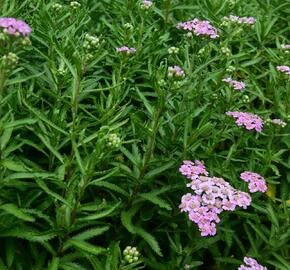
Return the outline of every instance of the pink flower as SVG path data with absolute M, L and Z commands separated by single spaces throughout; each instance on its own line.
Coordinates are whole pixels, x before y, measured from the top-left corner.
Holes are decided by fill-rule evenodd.
M 211 25 L 209 21 L 205 20 L 194 19 L 186 22 L 181 22 L 177 24 L 177 28 L 179 29 L 186 30 L 193 32 L 195 35 L 200 36 L 208 36 L 213 39 L 218 38 L 217 29 Z
M 136 51 L 136 49 L 134 48 L 130 48 L 126 46 L 123 46 L 115 49 L 117 50 L 115 51 L 129 54 L 135 53 Z
M 260 117 L 251 113 L 245 112 L 240 112 L 234 111 L 232 112 L 226 112 L 227 115 L 236 118 L 236 124 L 239 126 L 243 126 L 247 129 L 250 130 L 254 129 L 258 132 L 261 132 L 263 127 L 264 122 L 263 121 Z
M 236 90 L 240 90 L 244 89 L 246 85 L 245 84 L 245 83 L 233 80 L 229 77 L 222 80 L 223 81 L 228 83 Z
M 168 77 L 172 77 L 183 78 L 185 77 L 185 73 L 180 67 L 175 65 L 176 66 L 172 66 L 168 67 Z
M 0 18 L 0 28 L 2 28 L 4 32 L 8 33 L 10 35 L 17 36 L 21 34 L 23 36 L 28 36 L 31 32 L 32 31 L 29 25 L 23 21 L 22 20 L 18 20 L 14 18 Z
M 261 265 L 254 259 L 248 257 L 244 257 L 244 263 L 248 266 L 242 265 L 237 269 L 240 270 L 267 270 L 267 268 Z
M 251 204 L 251 198 L 249 194 L 236 190 L 227 182 L 223 178 L 213 177 L 208 177 L 208 173 L 203 163 L 197 160 L 194 162 L 185 160 L 178 171 L 192 181 L 186 186 L 193 190 L 194 194 L 188 193 L 182 196 L 180 207 L 181 211 L 188 213 L 188 218 L 193 222 L 197 224 L 202 236 L 215 235 L 216 233 L 216 224 L 220 222 L 219 214 L 224 211 L 234 211 L 238 205 L 244 209 Z
M 267 191 L 267 187 L 265 179 L 260 175 L 259 174 L 252 172 L 246 171 L 242 173 L 241 172 L 240 178 L 246 182 L 250 183 L 248 185 L 248 186 L 251 193 L 258 192 L 256 191 L 265 192 Z
M 277 70 L 287 74 L 290 75 L 290 67 L 288 66 L 277 66 L 276 68 Z

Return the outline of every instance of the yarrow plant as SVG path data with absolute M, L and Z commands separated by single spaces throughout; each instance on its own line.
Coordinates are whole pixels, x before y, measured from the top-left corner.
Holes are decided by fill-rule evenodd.
M 181 22 L 176 25 L 177 29 L 188 30 L 186 31 L 193 32 L 195 35 L 200 36 L 207 36 L 213 39 L 218 38 L 217 29 L 211 25 L 209 21 L 205 20 L 200 20 L 196 18 L 195 19 L 185 22 Z
M 277 70 L 282 72 L 288 75 L 290 75 L 290 67 L 288 66 L 277 66 L 276 68 Z
M 254 114 L 246 112 L 230 111 L 225 113 L 227 114 L 226 115 L 236 118 L 236 124 L 239 126 L 244 126 L 247 130 L 251 130 L 254 129 L 258 132 L 260 132 L 262 131 L 264 122 L 263 121 L 260 117 Z
M 255 259 L 247 257 L 244 257 L 244 264 L 245 262 L 246 266 L 245 265 L 241 265 L 238 269 L 239 270 L 267 270 L 267 268 L 259 264 Z
M 239 206 L 245 209 L 250 205 L 251 201 L 250 195 L 244 192 L 235 189 L 227 182 L 223 178 L 213 177 L 208 177 L 208 173 L 202 162 L 197 160 L 194 162 L 185 160 L 178 171 L 192 182 L 186 185 L 194 191 L 194 194 L 188 193 L 182 196 L 180 207 L 181 211 L 188 213 L 188 216 L 191 221 L 197 224 L 202 236 L 214 236 L 216 233 L 216 224 L 220 222 L 220 219 L 218 215 L 224 211 L 234 211 L 238 205 Z
M 2 28 L 3 32 L 8 34 L 12 36 L 17 36 L 22 35 L 22 36 L 26 37 L 30 34 L 32 30 L 28 24 L 22 20 L 18 20 L 14 18 L 0 18 L 0 28 Z
M 233 80 L 229 77 L 222 80 L 222 81 L 226 82 L 232 86 L 235 90 L 243 90 L 246 86 L 247 85 L 243 82 L 241 82 L 234 80 Z
M 182 69 L 181 67 L 174 65 L 176 66 L 172 66 L 168 67 L 168 77 L 171 77 L 169 78 L 173 77 L 177 78 L 181 79 L 179 78 L 183 78 L 185 77 L 185 73 Z
M 248 186 L 249 190 L 251 193 L 258 192 L 258 191 L 263 192 L 263 193 L 267 191 L 267 187 L 265 179 L 260 175 L 258 173 L 247 171 L 244 172 L 240 174 L 240 178 L 246 182 L 249 183 Z
M 130 48 L 126 46 L 124 46 L 116 48 L 116 51 L 119 52 L 128 54 L 132 54 L 136 52 L 136 49 L 132 47 L 133 48 Z

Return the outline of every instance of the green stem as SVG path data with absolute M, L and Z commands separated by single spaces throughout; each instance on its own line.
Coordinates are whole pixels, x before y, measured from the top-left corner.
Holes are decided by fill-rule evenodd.
M 137 196 L 138 194 L 148 166 L 150 160 L 154 149 L 156 138 L 160 123 L 160 119 L 162 111 L 163 111 L 164 103 L 163 97 L 161 97 L 161 101 L 159 104 L 154 117 L 152 131 L 153 131 L 152 135 L 149 139 L 148 141 L 148 145 L 145 153 L 143 161 L 143 165 L 140 171 L 140 173 L 137 179 L 138 184 L 136 185 L 130 198 L 128 202 L 128 207 L 130 207 Z
M 171 0 L 167 0 L 165 3 L 165 24 L 166 26 L 169 22 L 169 20 L 171 5 Z
M 0 70 L 0 96 L 3 96 L 4 92 L 4 88 L 6 79 L 6 75 L 4 71 L 2 70 Z

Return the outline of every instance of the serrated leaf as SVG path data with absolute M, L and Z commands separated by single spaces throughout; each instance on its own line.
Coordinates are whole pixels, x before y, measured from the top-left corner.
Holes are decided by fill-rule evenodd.
M 65 251 L 68 247 L 73 246 L 76 248 L 80 249 L 86 252 L 96 255 L 98 255 L 107 251 L 105 248 L 101 247 L 95 246 L 87 242 L 79 240 L 73 239 L 69 239 L 64 245 L 64 249 Z
M 49 265 L 47 270 L 57 270 L 59 269 L 59 265 L 60 259 L 58 257 L 54 257 L 51 261 Z
M 169 161 L 169 162 L 163 165 L 148 172 L 145 176 L 145 178 L 150 178 L 160 174 L 165 171 L 172 167 L 172 166 L 177 163 L 174 161 Z
M 121 203 L 122 202 L 118 202 L 117 204 L 106 210 L 102 211 L 101 211 L 98 213 L 94 215 L 91 214 L 85 217 L 82 217 L 78 218 L 78 222 L 81 223 L 81 222 L 95 220 L 106 217 L 110 215 L 114 212 L 116 208 L 118 208 Z
M 12 204 L 3 204 L 5 205 L 1 205 L 0 208 L 1 209 L 10 214 L 13 215 L 19 219 L 30 222 L 34 222 L 35 220 L 35 218 L 31 216 L 26 213 L 25 213 L 24 209 L 18 208 L 16 205 Z
M 110 227 L 109 226 L 106 226 L 102 227 L 89 229 L 76 235 L 72 237 L 72 239 L 81 240 L 85 240 L 90 239 L 97 236 L 102 234 L 107 231 Z
M 125 196 L 128 197 L 129 195 L 125 190 L 114 184 L 109 182 L 94 180 L 96 181 L 93 181 L 89 184 L 92 185 L 102 187 L 104 187 L 108 189 L 112 190 Z
M 137 207 L 133 207 L 127 211 L 122 211 L 121 216 L 121 221 L 123 225 L 127 230 L 133 234 L 136 233 L 135 230 L 135 228 L 132 223 L 132 219 L 134 215 L 135 215 L 138 210 L 138 208 Z
M 14 237 L 29 240 L 27 241 L 38 242 L 42 242 L 50 240 L 57 236 L 56 232 L 52 231 L 44 232 L 39 232 L 33 229 L 25 227 L 16 227 L 14 228 L 9 230 L 1 231 L 0 233 L 0 237 Z
M 44 182 L 40 179 L 35 179 L 35 180 L 39 187 L 40 187 L 48 194 L 55 199 L 56 199 L 62 202 L 68 206 L 70 207 L 69 203 L 63 198 L 58 194 L 50 190 Z
M 154 236 L 147 232 L 141 228 L 139 227 L 135 227 L 135 232 L 140 236 L 149 244 L 153 251 L 157 252 L 155 253 L 162 257 L 163 256 L 159 245 L 157 241 L 154 237 Z
M 7 129 L 21 127 L 28 125 L 34 124 L 39 120 L 37 119 L 26 118 L 26 119 L 15 120 L 11 122 L 4 125 L 3 129 Z
M 152 193 L 143 193 L 139 195 L 140 197 L 153 203 L 157 205 L 162 208 L 164 208 L 168 210 L 172 210 L 171 206 L 164 200 L 160 198 L 156 195 Z

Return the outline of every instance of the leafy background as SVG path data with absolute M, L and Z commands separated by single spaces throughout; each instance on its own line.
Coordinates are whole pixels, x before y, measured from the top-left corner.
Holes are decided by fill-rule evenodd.
M 142 10 L 138 2 L 121 0 L 81 1 L 81 8 L 71 9 L 69 1 L 58 1 L 64 7 L 58 11 L 53 8 L 54 0 L 1 0 L 1 16 L 25 19 L 33 29 L 31 37 L 32 45 L 19 50 L 20 63 L 11 73 L 5 84 L 5 94 L 0 101 L 0 174 L 1 178 L 0 209 L 0 269 L 159 269 L 209 269 L 237 269 L 245 255 L 255 258 L 269 269 L 284 270 L 289 269 L 289 164 L 289 128 L 266 126 L 262 133 L 249 132 L 236 126 L 224 112 L 232 110 L 250 111 L 264 117 L 289 119 L 289 80 L 274 70 L 277 65 L 289 65 L 289 56 L 281 51 L 280 45 L 289 43 L 290 2 L 278 0 L 228 1 L 223 0 L 157 1 L 151 11 Z M 201 237 L 199 231 L 178 208 L 181 196 L 187 192 L 185 180 L 177 170 L 184 159 L 203 159 L 210 174 L 225 178 L 236 188 L 246 191 L 246 184 L 239 180 L 239 174 L 245 170 L 256 171 L 266 178 L 269 190 L 266 194 L 254 194 L 251 208 L 224 214 L 215 237 Z M 180 21 L 186 21 L 196 17 L 210 20 L 220 31 L 218 40 L 207 40 L 196 37 L 188 38 L 174 26 Z M 236 30 L 219 27 L 223 17 L 231 14 L 256 17 L 258 21 L 253 29 Z M 181 66 L 187 75 L 184 81 L 178 88 L 169 82 L 164 87 L 159 80 L 166 79 L 167 67 L 175 64 Z M 248 87 L 241 94 L 228 89 L 221 80 L 228 75 L 228 66 L 235 66 L 232 76 L 246 82 Z M 122 251 L 127 245 L 136 246 L 142 255 L 140 262 L 126 266 L 122 265 Z M 87 52 L 83 47 L 86 32 L 98 36 L 101 44 L 92 52 L 93 59 L 86 61 Z M 128 57 L 118 55 L 114 49 L 123 45 L 137 48 L 137 53 Z M 123 144 L 115 148 L 107 146 L 110 134 L 118 134 Z M 179 47 L 179 55 L 169 55 L 167 49 L 172 46 Z M 232 54 L 224 55 L 221 47 L 228 47 Z M 132 24 L 133 30 L 126 28 L 126 22 Z M 245 102 L 244 95 L 249 96 L 249 102 Z

